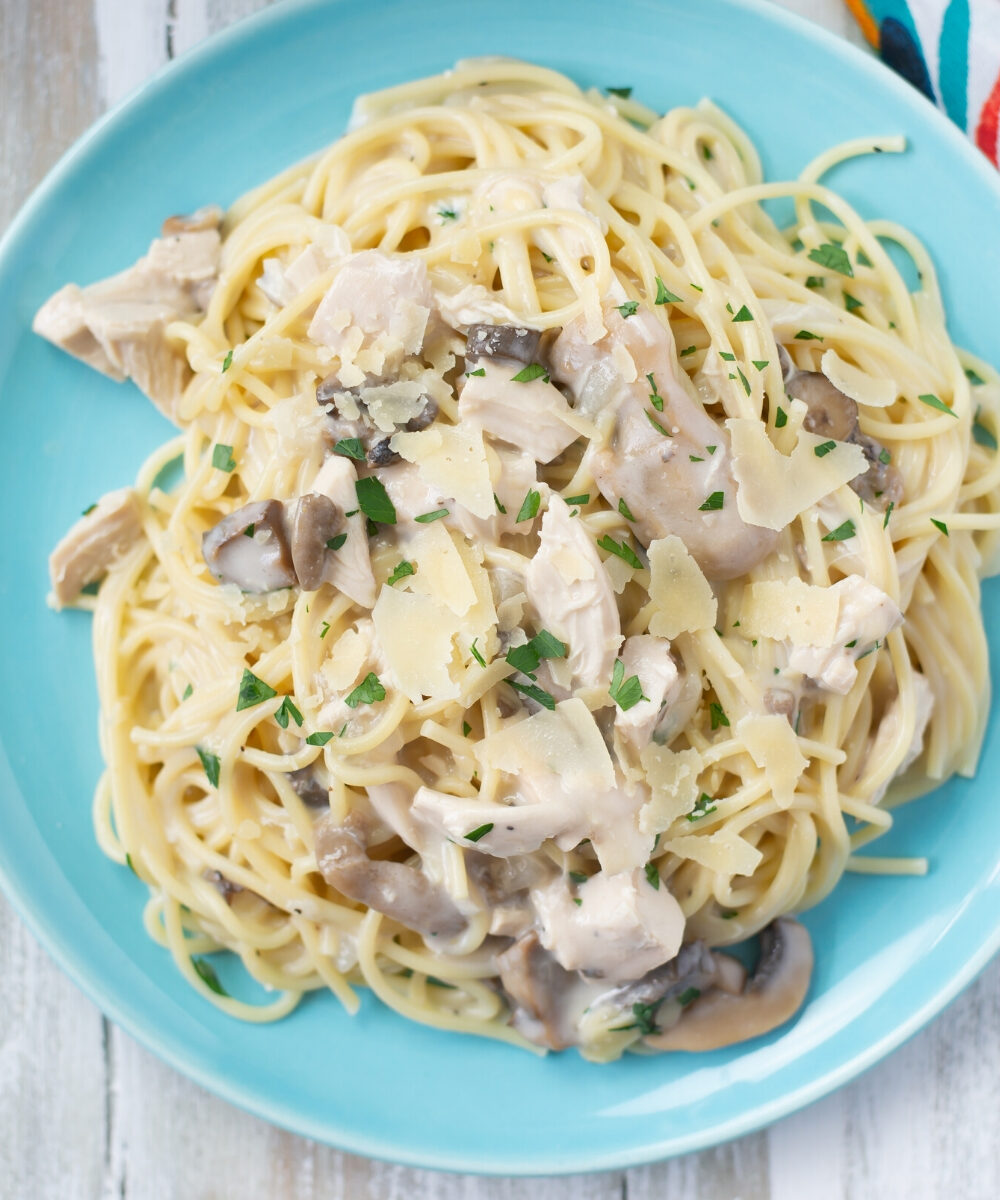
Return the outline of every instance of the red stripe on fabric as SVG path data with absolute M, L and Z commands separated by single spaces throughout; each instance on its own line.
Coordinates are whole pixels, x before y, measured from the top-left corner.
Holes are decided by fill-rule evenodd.
M 978 146 L 994 165 L 998 165 L 998 134 L 1000 134 L 1000 76 L 999 74 L 982 109 L 976 130 L 975 139 Z

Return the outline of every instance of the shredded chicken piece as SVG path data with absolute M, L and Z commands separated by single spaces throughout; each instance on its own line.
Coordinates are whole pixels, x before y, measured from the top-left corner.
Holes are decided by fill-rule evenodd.
M 132 488 L 125 488 L 105 494 L 93 509 L 77 520 L 51 553 L 49 563 L 53 602 L 56 608 L 73 603 L 84 587 L 102 578 L 110 567 L 130 549 L 142 535 L 141 512 L 138 499 Z

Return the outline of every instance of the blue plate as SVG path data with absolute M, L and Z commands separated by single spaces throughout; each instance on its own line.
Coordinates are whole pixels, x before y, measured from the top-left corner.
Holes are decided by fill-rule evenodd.
M 956 341 L 994 360 L 1000 296 L 1000 186 L 985 162 L 921 96 L 864 55 L 776 9 L 739 0 L 515 0 L 471 6 L 465 1 L 285 4 L 249 20 L 174 64 L 84 137 L 36 192 L 0 246 L 0 384 L 5 506 L 0 626 L 11 634 L 0 657 L 0 871 L 6 891 L 38 937 L 106 1013 L 174 1066 L 217 1093 L 285 1127 L 356 1152 L 426 1166 L 507 1174 L 572 1172 L 632 1165 L 703 1147 L 769 1123 L 848 1080 L 914 1033 L 974 977 L 1000 944 L 1000 809 L 983 792 L 1000 771 L 1000 741 L 992 721 L 977 782 L 955 781 L 899 812 L 897 827 L 879 849 L 930 856 L 926 879 L 849 877 L 807 920 L 818 952 L 814 986 L 802 1017 L 787 1031 L 731 1050 L 590 1065 L 571 1052 L 540 1060 L 518 1050 L 409 1025 L 368 998 L 352 1020 L 330 996 L 314 996 L 283 1024 L 261 1027 L 230 1021 L 193 993 L 141 928 L 142 884 L 99 854 L 91 832 L 90 799 L 100 769 L 88 616 L 46 611 L 46 553 L 82 508 L 107 489 L 130 482 L 144 456 L 171 432 L 135 389 L 110 383 L 31 335 L 29 326 L 38 304 L 66 280 L 86 282 L 117 270 L 143 252 L 163 216 L 211 201 L 225 202 L 341 133 L 354 94 L 442 69 L 461 56 L 498 52 L 542 61 L 589 85 L 632 85 L 640 99 L 661 109 L 710 96 L 740 119 L 761 150 L 768 177 L 793 175 L 822 148 L 855 135 L 904 132 L 913 149 L 843 166 L 833 182 L 865 215 L 893 217 L 920 234 L 936 257 Z M 986 588 L 987 617 L 995 636 L 1000 592 Z

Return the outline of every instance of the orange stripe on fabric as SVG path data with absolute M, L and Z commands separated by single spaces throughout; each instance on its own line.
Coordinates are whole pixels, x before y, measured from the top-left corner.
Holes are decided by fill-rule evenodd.
M 858 23 L 865 38 L 877 51 L 880 47 L 880 33 L 878 25 L 863 0 L 844 0 Z

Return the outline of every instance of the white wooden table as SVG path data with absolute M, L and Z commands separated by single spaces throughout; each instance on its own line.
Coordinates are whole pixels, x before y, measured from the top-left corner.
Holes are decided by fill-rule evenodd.
M 102 1016 L 49 960 L 10 909 L 0 899 L 0 1200 L 439 1200 L 796 1200 L 995 1199 L 1000 1194 L 1000 963 L 996 963 L 926 1031 L 854 1084 L 768 1130 L 720 1148 L 644 1169 L 561 1180 L 525 1181 L 452 1176 L 369 1162 L 277 1130 L 213 1097 L 160 1063 Z M 0 230 L 53 162 L 99 114 L 165 62 L 216 30 L 263 6 L 268 0 L 0 0 Z M 787 6 L 861 42 L 840 0 L 780 0 Z

